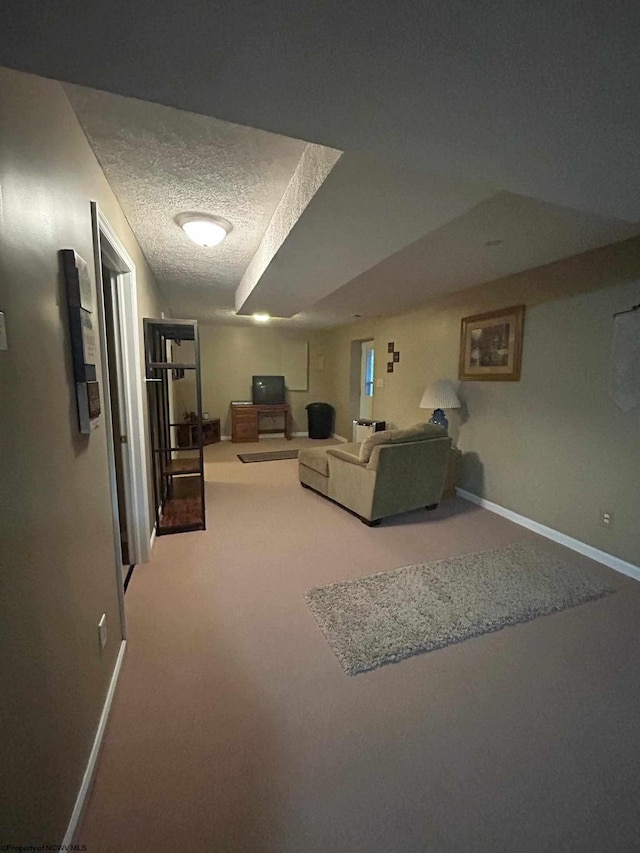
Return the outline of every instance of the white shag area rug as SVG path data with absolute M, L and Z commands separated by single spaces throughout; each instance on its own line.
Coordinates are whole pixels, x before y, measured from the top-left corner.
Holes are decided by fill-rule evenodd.
M 324 636 L 346 672 L 353 675 L 423 652 L 435 650 L 486 633 L 572 607 L 614 592 L 614 588 L 592 573 L 555 557 L 527 543 L 518 543 L 507 547 L 480 553 L 465 554 L 431 563 L 413 565 L 309 590 L 305 598 Z

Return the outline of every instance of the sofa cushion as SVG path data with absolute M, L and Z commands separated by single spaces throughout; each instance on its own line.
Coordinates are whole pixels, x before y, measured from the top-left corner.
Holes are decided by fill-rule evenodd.
M 329 466 L 327 454 L 327 446 L 320 447 L 304 448 L 299 451 L 298 458 L 299 464 L 308 467 L 326 477 L 329 477 Z
M 448 436 L 447 432 L 442 426 L 428 423 L 420 423 L 406 429 L 394 429 L 375 432 L 361 443 L 359 455 L 360 462 L 368 462 L 374 447 L 381 444 L 396 443 L 414 441 L 421 441 Z

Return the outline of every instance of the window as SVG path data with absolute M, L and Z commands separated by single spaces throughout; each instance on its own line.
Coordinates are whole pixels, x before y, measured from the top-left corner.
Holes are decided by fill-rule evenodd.
M 366 353 L 364 389 L 366 397 L 372 397 L 374 392 L 374 350 L 372 346 Z

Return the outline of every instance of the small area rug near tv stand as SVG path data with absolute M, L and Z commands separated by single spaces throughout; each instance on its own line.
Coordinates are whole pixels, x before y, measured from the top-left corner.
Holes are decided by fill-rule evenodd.
M 244 463 L 250 463 L 272 461 L 276 461 L 294 459 L 298 457 L 299 450 L 270 451 L 253 453 L 241 453 L 237 454 L 238 459 Z
M 232 442 L 237 443 L 258 441 L 260 434 L 276 433 L 283 432 L 287 440 L 291 440 L 291 414 L 289 404 L 259 404 L 231 403 Z M 260 417 L 277 417 L 281 416 L 285 419 L 283 428 L 271 428 L 265 429 L 261 428 Z

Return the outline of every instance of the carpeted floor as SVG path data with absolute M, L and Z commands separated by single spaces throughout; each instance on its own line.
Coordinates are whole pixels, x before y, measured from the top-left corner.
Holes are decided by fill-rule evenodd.
M 91 853 L 201 851 L 226 853 L 566 853 L 640 850 L 640 725 L 640 657 L 638 653 L 640 585 L 462 500 L 445 501 L 433 512 L 416 511 L 371 530 L 345 511 L 298 486 L 295 459 L 275 465 L 240 465 L 235 457 L 239 447 L 226 441 L 206 448 L 208 530 L 157 539 L 151 564 L 137 566 L 126 596 L 129 644 L 92 794 L 78 841 Z M 618 594 L 349 679 L 322 636 L 304 600 L 304 590 L 401 566 L 505 546 L 524 539 L 613 583 Z M 268 440 L 268 450 L 305 446 L 303 438 L 290 443 Z M 265 441 L 242 450 L 265 450 Z
M 526 543 L 517 543 L 504 548 L 452 557 L 432 563 L 403 567 L 363 578 L 344 581 L 307 591 L 305 598 L 321 630 L 347 674 L 353 675 L 424 652 L 440 649 L 449 645 L 596 599 L 614 591 L 613 587 L 575 563 L 559 560 L 544 550 Z

